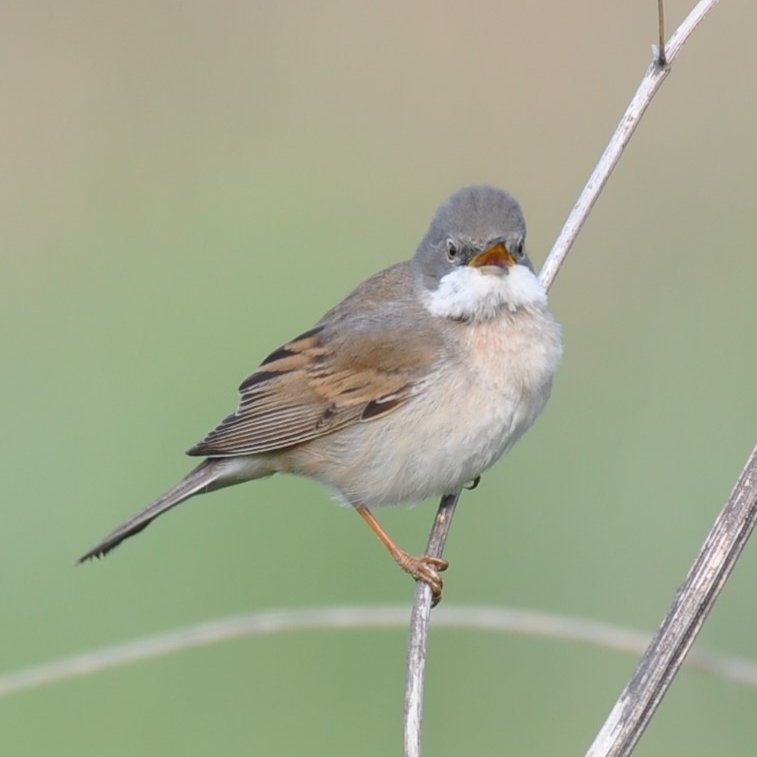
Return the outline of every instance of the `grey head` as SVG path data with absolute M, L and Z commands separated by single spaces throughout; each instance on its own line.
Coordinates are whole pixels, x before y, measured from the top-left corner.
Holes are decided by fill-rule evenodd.
M 507 264 L 500 267 L 506 273 L 511 264 L 519 264 L 533 270 L 524 247 L 526 232 L 525 220 L 518 202 L 506 191 L 487 185 L 463 187 L 439 207 L 426 234 L 419 245 L 412 261 L 413 268 L 427 289 L 435 289 L 446 274 L 461 266 L 489 264 L 481 259 L 481 253 L 501 245 L 509 256 Z

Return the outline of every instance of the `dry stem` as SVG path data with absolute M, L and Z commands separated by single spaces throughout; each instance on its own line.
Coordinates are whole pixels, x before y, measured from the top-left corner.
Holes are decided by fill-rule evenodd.
M 589 750 L 586 757 L 622 757 L 631 753 L 672 682 L 747 542 L 757 520 L 757 445 L 753 451 L 727 502 L 715 523 L 658 631 L 641 660 L 633 676 L 621 695 Z
M 670 67 L 688 38 L 708 12 L 717 4 L 718 0 L 700 0 L 673 35 L 667 45 L 656 46 L 654 59 L 593 172 L 578 199 L 540 272 L 539 279 L 548 290 L 596 200 L 617 163 L 653 97 L 670 71 Z M 426 651 L 431 597 L 430 592 L 418 588 L 411 621 L 405 699 L 405 728 L 404 733 L 405 757 L 421 757 L 421 722 Z M 428 543 L 437 541 L 436 529 L 443 526 L 446 539 L 455 505 L 448 511 L 447 499 L 453 499 L 456 504 L 459 493 L 441 499 L 439 514 L 445 513 L 441 521 L 438 514 Z M 662 35 L 663 23 L 661 2 L 658 32 Z

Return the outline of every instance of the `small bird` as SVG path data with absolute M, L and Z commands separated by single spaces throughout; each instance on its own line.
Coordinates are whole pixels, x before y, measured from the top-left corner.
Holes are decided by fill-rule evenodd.
M 545 407 L 562 353 L 561 328 L 548 310 L 547 294 L 535 275 L 524 245 L 526 229 L 521 207 L 509 193 L 490 186 L 469 186 L 458 191 L 439 208 L 412 259 L 394 265 L 368 278 L 312 327 L 270 354 L 240 386 L 239 407 L 186 454 L 206 458 L 172 489 L 110 533 L 77 562 L 104 555 L 125 539 L 141 531 L 158 516 L 195 495 L 277 473 L 299 474 L 324 483 L 341 501 L 355 508 L 406 574 L 431 586 L 434 603 L 440 601 L 445 560 L 428 555 L 414 556 L 399 548 L 372 513 L 377 506 L 415 502 L 455 492 L 478 477 L 512 447 Z

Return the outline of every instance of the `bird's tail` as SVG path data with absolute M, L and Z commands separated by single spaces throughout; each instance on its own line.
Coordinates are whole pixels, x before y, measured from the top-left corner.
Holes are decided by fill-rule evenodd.
M 95 557 L 102 557 L 124 540 L 142 530 L 160 515 L 191 497 L 232 482 L 218 480 L 226 478 L 225 460 L 207 459 L 194 469 L 169 491 L 125 522 L 104 538 L 94 547 L 79 558 L 77 564 Z

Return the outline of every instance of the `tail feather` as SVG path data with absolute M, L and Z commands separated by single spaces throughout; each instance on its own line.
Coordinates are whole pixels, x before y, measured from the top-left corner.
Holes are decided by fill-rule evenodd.
M 216 481 L 223 476 L 224 467 L 219 461 L 205 460 L 180 481 L 176 486 L 125 522 L 103 539 L 94 547 L 79 558 L 77 564 L 82 563 L 90 559 L 102 557 L 126 539 L 144 529 L 157 517 L 196 494 L 202 493 L 211 489 Z

